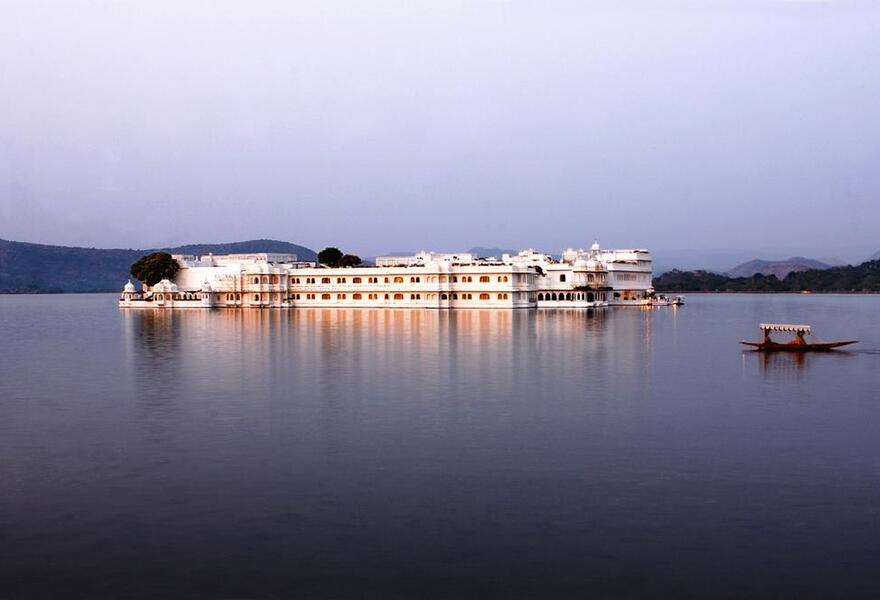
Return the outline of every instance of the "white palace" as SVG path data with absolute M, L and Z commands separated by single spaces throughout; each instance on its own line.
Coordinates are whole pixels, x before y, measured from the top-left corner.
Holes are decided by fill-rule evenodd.
M 296 255 L 267 253 L 196 256 L 173 255 L 180 267 L 174 281 L 164 280 L 139 292 L 130 281 L 125 285 L 119 304 L 126 308 L 242 308 L 346 307 L 469 308 L 587 308 L 614 305 L 638 305 L 647 303 L 652 291 L 652 259 L 650 253 L 644 249 L 605 250 L 595 244 L 588 250 L 565 249 L 560 259 L 529 249 L 514 255 L 504 254 L 500 257 L 477 257 L 469 253 L 446 254 L 422 252 L 412 256 L 378 257 L 375 266 L 331 267 L 298 261 Z

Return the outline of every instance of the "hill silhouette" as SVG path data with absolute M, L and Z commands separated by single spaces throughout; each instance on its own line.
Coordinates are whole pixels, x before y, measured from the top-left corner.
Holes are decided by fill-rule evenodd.
M 266 239 L 214 244 L 193 244 L 175 247 L 143 249 L 104 249 L 47 245 L 4 240 L 0 239 L 0 293 L 114 292 L 119 290 L 129 277 L 130 265 L 143 255 L 160 250 L 175 254 L 216 254 L 262 252 L 294 253 L 302 260 L 314 260 L 316 255 L 314 250 L 288 242 Z
M 827 269 L 832 265 L 816 260 L 798 256 L 782 260 L 771 260 L 755 259 L 739 265 L 728 271 L 726 275 L 730 277 L 750 277 L 756 273 L 760 273 L 766 276 L 773 275 L 780 279 L 784 279 L 791 271 L 805 271 L 811 269 Z
M 781 279 L 772 274 L 768 276 L 758 273 L 748 277 L 730 277 L 706 271 L 683 271 L 675 270 L 664 273 L 653 280 L 654 289 L 664 292 L 709 291 L 734 292 L 795 292 L 806 291 L 829 292 L 880 292 L 880 260 L 867 262 L 854 266 L 843 266 L 790 272 L 785 278 Z

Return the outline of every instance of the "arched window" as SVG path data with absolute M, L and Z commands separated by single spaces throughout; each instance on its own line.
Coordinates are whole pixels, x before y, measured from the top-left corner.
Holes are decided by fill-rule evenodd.
M 360 293 L 356 293 L 354 294 L 353 295 L 353 300 L 360 300 L 362 299 L 362 295 Z
M 346 294 L 337 294 L 337 300 L 345 300 L 346 298 Z
M 556 293 L 553 293 L 552 296 L 552 301 L 556 301 L 557 300 L 557 296 Z
M 254 297 L 254 301 L 260 302 L 260 294 L 255 294 Z
M 260 280 L 259 281 L 259 277 L 254 277 L 253 283 L 255 284 L 259 284 Z
M 338 277 L 337 279 L 337 283 L 339 284 L 343 284 L 346 283 L 346 278 L 342 277 Z
M 561 282 L 566 282 L 566 276 L 565 274 L 561 274 L 559 280 Z
M 481 293 L 479 297 L 480 300 L 490 300 L 490 295 L 487 293 Z
M 323 293 L 321 299 L 324 300 L 330 300 L 331 298 L 330 294 L 325 293 L 324 295 Z
M 572 294 L 570 293 L 569 292 L 566 296 L 566 300 L 571 301 L 572 299 Z
M 587 296 L 587 301 L 589 302 L 593 302 L 594 300 L 594 295 L 592 292 L 588 292 L 586 296 Z
M 321 281 L 322 284 L 330 284 L 331 282 L 330 278 L 326 277 L 323 277 Z
M 490 277 L 488 276 L 480 276 L 479 281 L 482 283 L 487 283 L 490 281 Z
M 403 283 L 404 281 L 403 277 L 401 277 L 397 276 L 399 277 L 394 277 L 394 283 Z
M 544 295 L 541 293 L 539 293 L 538 296 L 538 301 L 543 301 L 544 299 Z
M 444 293 L 440 295 L 440 299 L 442 300 L 446 300 L 448 299 L 448 295 L 445 293 Z
M 404 298 L 403 294 L 401 293 L 395 293 L 394 296 L 394 300 L 403 300 Z
M 355 284 L 359 284 L 362 283 L 362 278 L 360 277 L 354 277 L 353 279 L 353 283 Z

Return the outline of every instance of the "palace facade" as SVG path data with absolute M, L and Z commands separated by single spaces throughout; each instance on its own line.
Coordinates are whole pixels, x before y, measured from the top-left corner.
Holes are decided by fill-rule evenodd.
M 298 260 L 295 255 L 264 253 L 202 256 L 174 255 L 180 269 L 173 281 L 165 280 L 139 290 L 129 281 L 124 287 L 119 305 L 126 308 L 187 308 L 399 307 L 420 308 L 586 308 L 613 305 L 643 305 L 652 291 L 651 254 L 646 250 L 603 250 L 596 243 L 588 250 L 567 249 L 558 259 L 531 249 L 499 257 L 477 257 L 468 253 L 446 253 L 421 252 L 413 256 L 378 257 L 374 266 L 332 268 Z

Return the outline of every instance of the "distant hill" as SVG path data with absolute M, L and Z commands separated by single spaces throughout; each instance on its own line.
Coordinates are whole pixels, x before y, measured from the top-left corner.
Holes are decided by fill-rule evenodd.
M 654 288 L 662 292 L 708 291 L 739 292 L 796 292 L 805 290 L 824 292 L 880 292 L 880 260 L 866 262 L 856 266 L 844 266 L 790 272 L 785 278 L 781 279 L 772 274 L 768 276 L 758 273 L 748 277 L 730 277 L 706 271 L 683 271 L 673 270 L 656 277 L 653 282 Z
M 104 249 L 57 246 L 10 241 L 0 239 L 0 293 L 87 292 L 99 292 L 118 291 L 129 277 L 130 265 L 140 257 L 151 252 L 161 250 L 176 254 L 216 254 L 261 252 L 294 253 L 302 260 L 315 260 L 316 253 L 309 248 L 286 242 L 274 240 L 259 240 L 214 244 L 196 244 L 169 248 L 147 249 Z
M 812 259 L 801 257 L 793 257 L 782 260 L 769 260 L 755 259 L 739 265 L 728 271 L 726 275 L 733 278 L 740 277 L 750 277 L 755 274 L 759 273 L 766 276 L 773 275 L 780 279 L 784 279 L 789 273 L 794 272 L 805 271 L 811 269 L 828 269 L 831 265 Z
M 878 251 L 875 253 L 868 259 L 869 261 L 880 260 L 880 251 Z
M 468 252 L 479 257 L 495 257 L 500 259 L 503 254 L 507 254 L 516 255 L 518 251 L 511 249 L 492 247 L 473 247 L 468 250 Z

